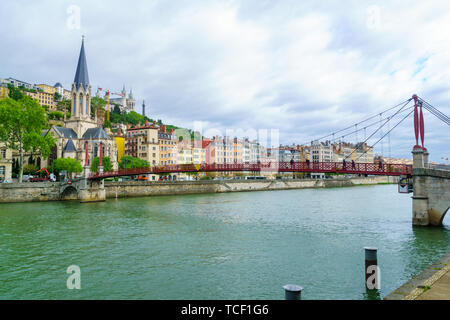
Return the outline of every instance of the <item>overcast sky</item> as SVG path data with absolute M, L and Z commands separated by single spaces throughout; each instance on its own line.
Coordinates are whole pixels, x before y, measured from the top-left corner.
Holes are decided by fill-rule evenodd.
M 94 92 L 98 86 L 120 93 L 123 85 L 132 90 L 137 100 L 136 112 L 141 113 L 142 99 L 146 100 L 147 116 L 175 125 L 194 128 L 194 121 L 201 121 L 205 131 L 213 128 L 225 133 L 225 129 L 279 129 L 281 143 L 304 143 L 352 124 L 406 100 L 416 93 L 446 114 L 450 115 L 450 4 L 446 1 L 311 1 L 285 0 L 197 1 L 193 0 L 137 1 L 32 1 L 2 0 L 0 15 L 0 78 L 12 77 L 32 83 L 61 83 L 69 89 L 74 77 L 82 36 L 86 36 L 85 42 L 90 81 Z M 425 112 L 425 142 L 435 162 L 450 156 L 449 127 Z M 411 157 L 410 152 L 414 143 L 412 116 L 393 131 L 390 138 L 392 156 Z M 388 155 L 389 149 L 387 142 L 376 146 L 375 151 Z M 346 139 L 352 142 L 363 137 L 365 133 L 361 132 Z M 381 136 L 378 132 L 369 142 L 373 143 Z M 367 128 L 366 137 L 376 127 Z M 79 26 L 77 16 L 78 8 L 80 13 Z

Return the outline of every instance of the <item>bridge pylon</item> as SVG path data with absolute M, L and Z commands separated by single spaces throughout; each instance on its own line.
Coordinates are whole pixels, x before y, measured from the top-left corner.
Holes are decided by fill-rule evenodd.
M 422 101 L 418 100 L 417 95 L 414 95 L 415 104 L 414 111 L 414 131 L 416 143 L 412 150 L 413 160 L 413 170 L 412 174 L 413 180 L 413 193 L 412 224 L 415 226 L 441 226 L 446 213 L 450 207 L 450 171 L 431 168 L 428 161 L 429 157 L 429 153 L 424 146 L 424 121 L 422 109 Z M 419 137 L 421 144 L 419 146 Z

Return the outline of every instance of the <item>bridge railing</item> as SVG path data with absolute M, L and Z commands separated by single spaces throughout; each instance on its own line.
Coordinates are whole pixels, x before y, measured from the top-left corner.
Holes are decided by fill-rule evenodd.
M 99 179 L 118 176 L 128 176 L 146 174 L 160 174 L 171 173 L 194 172 L 255 172 L 261 171 L 282 172 L 306 172 L 329 173 L 356 174 L 379 175 L 412 175 L 412 165 L 395 164 L 361 163 L 325 162 L 267 162 L 269 163 L 243 164 L 245 163 L 233 164 L 183 164 L 126 169 L 121 169 L 114 171 L 99 173 L 91 173 L 89 179 Z

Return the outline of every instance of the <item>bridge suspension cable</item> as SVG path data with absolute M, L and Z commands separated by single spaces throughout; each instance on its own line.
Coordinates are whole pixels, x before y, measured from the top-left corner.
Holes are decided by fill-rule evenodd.
M 383 139 L 388 135 L 389 135 L 392 130 L 393 130 L 399 125 L 415 111 L 413 110 L 411 110 L 405 117 L 398 122 L 395 126 L 382 136 L 379 140 L 375 142 L 372 146 L 373 147 L 379 143 Z M 363 156 L 367 151 L 366 151 L 360 155 L 356 160 L 357 160 Z
M 412 97 L 404 102 L 401 108 L 395 112 L 392 116 L 388 117 L 386 121 L 379 126 L 371 135 L 362 142 L 363 145 L 372 137 L 379 131 L 381 130 L 383 126 L 387 124 L 391 119 L 401 112 L 412 99 Z M 355 147 L 350 154 L 345 157 L 346 160 L 348 158 L 357 150 L 357 146 L 355 146 Z M 382 136 L 377 142 L 377 143 L 381 140 L 382 140 L 384 136 Z M 367 151 L 363 153 L 362 153 L 360 157 L 366 153 Z M 405 119 L 409 114 L 404 118 Z M 377 114 L 375 117 L 378 116 Z
M 424 104 L 423 107 L 426 108 L 426 109 L 440 120 L 450 126 L 450 117 L 449 117 L 430 104 L 421 98 L 419 98 L 423 103 Z
M 378 113 L 363 120 L 345 128 L 338 130 L 314 140 L 312 141 L 319 141 L 329 137 L 345 131 L 352 128 L 368 121 L 379 116 L 380 114 L 384 114 L 394 109 L 399 107 L 399 106 L 408 104 L 412 99 L 413 98 L 410 98 L 398 104 L 385 110 L 380 113 Z M 348 135 L 343 135 L 346 136 Z
M 380 124 L 380 120 L 376 120 L 376 121 L 366 125 L 366 126 L 360 128 L 350 132 L 344 134 L 337 137 L 335 137 L 335 133 L 332 133 L 332 139 L 329 141 L 333 142 L 339 140 L 341 140 L 346 137 L 351 136 L 358 132 L 363 131 L 364 133 L 364 140 L 366 140 L 367 136 L 367 128 Z M 414 108 L 414 106 L 410 106 L 406 108 L 405 108 L 396 114 L 399 115 L 406 112 L 410 109 Z M 383 117 L 382 121 L 388 120 L 394 116 L 388 116 L 384 118 Z

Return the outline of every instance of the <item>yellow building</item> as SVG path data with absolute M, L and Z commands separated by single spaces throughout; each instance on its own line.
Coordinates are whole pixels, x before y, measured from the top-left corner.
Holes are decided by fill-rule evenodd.
M 7 98 L 9 94 L 9 89 L 5 86 L 0 86 L 0 99 Z
M 244 146 L 243 141 L 237 138 L 234 138 L 233 141 L 233 163 L 238 164 L 243 163 L 243 150 Z
M 43 91 L 37 90 L 35 91 L 24 91 L 24 95 L 25 94 L 36 100 L 37 100 L 40 105 L 49 107 L 50 110 L 55 110 L 56 108 L 56 103 L 54 100 L 54 94 L 47 93 Z
M 56 91 L 56 88 L 52 86 L 45 84 L 37 84 L 36 87 L 41 88 L 43 92 L 48 93 L 54 95 Z
M 125 138 L 122 136 L 117 135 L 113 137 L 116 143 L 117 149 L 117 161 L 120 161 L 121 159 L 125 154 Z
M 176 130 L 170 130 L 168 131 L 165 125 L 160 127 L 158 134 L 159 143 L 160 151 L 160 159 L 159 164 L 164 166 L 169 165 L 177 164 L 178 157 L 177 144 L 177 137 L 174 132 Z

